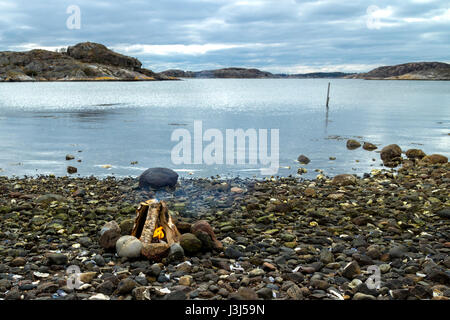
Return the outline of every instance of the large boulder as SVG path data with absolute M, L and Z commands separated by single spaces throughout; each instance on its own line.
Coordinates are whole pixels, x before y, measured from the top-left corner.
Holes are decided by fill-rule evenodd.
M 390 144 L 392 145 L 385 146 L 381 151 L 380 156 L 384 164 L 390 166 L 400 163 L 401 163 L 402 159 L 401 156 L 402 152 L 401 148 L 398 145 L 394 144 Z
M 67 52 L 68 56 L 86 63 L 96 63 L 114 66 L 138 71 L 141 68 L 142 64 L 137 58 L 130 57 L 114 52 L 110 50 L 105 46 L 101 44 L 89 42 L 85 42 L 72 46 L 68 47 Z
M 407 153 L 405 153 L 408 159 L 421 159 L 425 157 L 426 155 L 422 150 L 418 149 L 410 149 L 405 152 Z
M 432 164 L 445 164 L 448 162 L 448 158 L 442 155 L 437 154 L 434 154 L 426 156 L 421 160 L 424 162 Z
M 150 187 L 156 189 L 160 189 L 166 187 L 173 187 L 177 184 L 178 178 L 178 174 L 174 171 L 170 169 L 166 168 L 150 168 L 142 173 L 139 179 L 139 188 L 146 188 Z

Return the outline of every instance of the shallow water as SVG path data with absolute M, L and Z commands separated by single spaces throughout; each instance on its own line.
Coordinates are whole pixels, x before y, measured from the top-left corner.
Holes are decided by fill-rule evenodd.
M 317 173 L 312 170 L 318 167 L 330 175 L 347 172 L 362 174 L 380 166 L 379 153 L 359 149 L 351 151 L 346 149 L 346 139 L 351 138 L 374 143 L 381 146 L 397 142 L 403 149 L 419 148 L 428 153 L 438 153 L 450 156 L 450 82 L 403 81 L 325 80 L 277 79 L 193 79 L 184 81 L 162 82 L 0 83 L 0 175 L 13 176 L 45 174 L 65 175 L 67 165 L 78 167 L 78 174 L 85 176 L 138 176 L 145 168 L 160 166 L 174 168 L 185 177 L 207 177 L 212 175 L 250 177 L 262 177 L 259 169 L 264 166 L 259 163 L 255 165 L 174 165 L 171 160 L 171 150 L 177 143 L 170 140 L 173 130 L 184 128 L 194 135 L 194 120 L 203 120 L 203 131 L 212 128 L 218 129 L 225 135 L 225 129 L 279 129 L 279 142 L 280 167 L 278 174 L 284 176 L 295 174 L 300 165 L 295 161 L 300 154 L 306 154 L 312 162 L 305 166 L 309 172 L 305 177 L 314 177 Z M 331 82 L 331 95 L 329 113 L 325 107 L 327 82 Z M 65 154 L 74 154 L 82 163 L 65 160 Z M 336 157 L 336 161 L 329 161 L 330 156 Z

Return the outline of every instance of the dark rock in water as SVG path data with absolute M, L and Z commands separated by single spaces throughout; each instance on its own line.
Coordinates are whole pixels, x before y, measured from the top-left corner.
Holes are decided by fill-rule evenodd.
M 377 146 L 373 144 L 368 142 L 364 142 L 363 147 L 363 149 L 368 151 L 372 151 L 377 149 Z
M 310 161 L 310 159 L 304 155 L 300 155 L 297 160 L 299 163 L 304 164 L 308 164 Z
M 100 235 L 99 244 L 105 249 L 110 249 L 115 248 L 117 240 L 121 237 L 121 231 L 119 226 L 115 221 L 111 221 L 111 222 L 106 223 L 100 231 Z
M 67 161 L 73 160 L 76 158 L 72 155 L 68 154 L 67 153 L 66 158 Z
M 181 235 L 180 241 L 180 245 L 183 247 L 184 251 L 188 254 L 194 254 L 198 253 L 201 249 L 202 247 L 202 243 L 195 235 L 190 233 L 186 233 L 186 234 Z
M 353 150 L 358 148 L 362 145 L 357 141 L 352 139 L 350 139 L 348 140 L 346 145 L 349 150 Z
M 72 166 L 68 166 L 67 169 L 67 173 L 72 174 L 78 173 L 77 172 L 77 168 Z
M 448 207 L 443 209 L 442 209 L 436 212 L 437 215 L 442 218 L 450 219 L 450 207 Z
M 167 187 L 173 187 L 177 184 L 178 178 L 178 174 L 174 171 L 170 169 L 166 168 L 150 168 L 142 173 L 139 179 L 139 188 L 146 188 L 150 187 L 156 189 Z
M 407 153 L 405 153 L 409 160 L 410 159 L 421 159 L 427 155 L 421 150 L 419 149 L 410 149 L 405 152 Z
M 384 164 L 396 163 L 401 162 L 401 157 L 402 151 L 401 149 L 398 145 L 394 144 L 390 144 L 392 145 L 385 146 L 381 151 L 380 156 Z

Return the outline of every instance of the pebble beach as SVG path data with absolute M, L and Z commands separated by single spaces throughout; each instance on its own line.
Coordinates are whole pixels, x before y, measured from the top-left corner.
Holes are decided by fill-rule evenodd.
M 136 178 L 107 179 L 45 176 L 17 178 L 0 176 L 0 300 L 199 300 L 412 300 L 421 299 L 448 300 L 450 296 L 450 206 L 449 197 L 450 167 L 448 162 L 440 163 L 405 160 L 400 169 L 373 170 L 361 177 L 347 174 L 329 177 L 319 172 L 315 179 L 307 180 L 296 177 L 261 179 L 180 179 L 176 188 L 160 190 L 140 190 Z M 115 248 L 106 249 L 99 244 L 99 232 L 105 224 L 115 221 L 120 228 L 120 236 L 130 235 L 139 203 L 153 198 L 165 201 L 182 237 L 181 245 L 174 247 L 161 261 L 152 261 L 142 256 L 131 258 L 117 255 Z M 190 233 L 194 224 L 200 221 L 210 226 L 221 245 L 220 249 L 210 247 Z M 67 268 L 79 267 L 79 286 L 69 286 Z M 369 282 L 374 265 L 380 276 L 378 285 L 374 288 Z

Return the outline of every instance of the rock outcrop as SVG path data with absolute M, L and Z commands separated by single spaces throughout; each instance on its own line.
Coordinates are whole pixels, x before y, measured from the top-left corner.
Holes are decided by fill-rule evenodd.
M 38 49 L 25 52 L 0 52 L 0 81 L 118 81 L 141 81 L 164 80 L 176 80 L 176 78 L 156 73 L 150 70 L 142 68 L 142 64 L 138 59 L 120 54 L 113 51 L 101 44 L 89 42 L 84 42 L 67 48 L 67 52 L 55 52 Z

